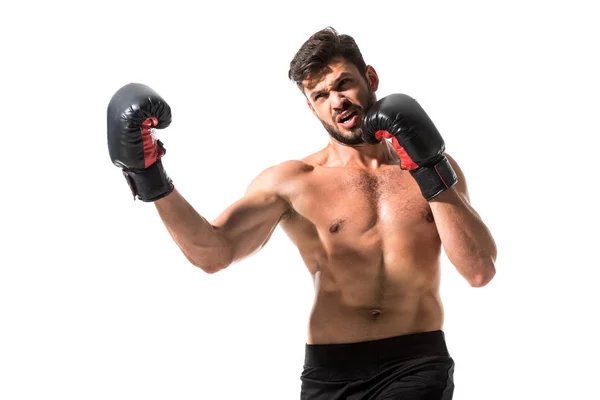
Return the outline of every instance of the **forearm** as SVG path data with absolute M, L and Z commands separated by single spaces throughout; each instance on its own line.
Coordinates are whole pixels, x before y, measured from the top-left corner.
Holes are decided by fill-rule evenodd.
M 183 197 L 176 189 L 171 194 L 155 202 L 156 208 L 166 228 L 187 259 L 194 265 L 209 273 L 213 273 L 228 266 L 231 261 L 231 251 L 225 239 L 219 234 L 218 230 L 197 212 Z
M 430 201 L 430 205 L 444 249 L 451 263 L 456 267 L 460 274 L 466 278 L 472 286 L 484 286 L 495 276 L 495 268 L 494 264 L 497 252 L 495 242 L 490 232 L 477 213 L 464 196 L 452 188 L 451 188 Z

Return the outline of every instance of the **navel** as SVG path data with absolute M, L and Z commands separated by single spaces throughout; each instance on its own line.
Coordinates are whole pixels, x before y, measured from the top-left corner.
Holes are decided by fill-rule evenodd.
M 371 308 L 370 313 L 371 318 L 375 320 L 379 318 L 381 314 L 381 310 L 379 309 L 372 309 Z

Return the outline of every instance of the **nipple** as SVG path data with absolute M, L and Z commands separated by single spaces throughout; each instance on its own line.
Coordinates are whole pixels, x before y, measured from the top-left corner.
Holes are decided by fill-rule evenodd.
M 329 231 L 333 234 L 339 232 L 342 228 L 342 226 L 345 221 L 344 219 L 339 219 L 330 225 Z

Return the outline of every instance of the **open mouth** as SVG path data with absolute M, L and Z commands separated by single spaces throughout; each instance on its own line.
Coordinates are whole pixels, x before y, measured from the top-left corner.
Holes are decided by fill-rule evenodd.
M 354 110 L 347 110 L 349 111 L 345 111 L 338 116 L 337 121 L 341 126 L 347 129 L 351 128 L 357 123 L 359 119 L 358 116 L 358 112 Z

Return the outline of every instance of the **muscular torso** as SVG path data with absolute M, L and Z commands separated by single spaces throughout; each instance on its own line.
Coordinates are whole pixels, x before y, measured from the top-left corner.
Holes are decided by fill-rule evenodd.
M 286 213 L 281 222 L 282 227 L 296 245 L 315 282 L 315 300 L 309 323 L 309 343 L 342 343 L 372 340 L 410 333 L 441 329 L 443 321 L 443 311 L 439 295 L 439 260 L 441 244 L 430 208 L 411 175 L 393 162 L 371 169 L 327 163 L 326 154 L 318 153 L 307 158 L 302 172 L 282 186 L 281 192 L 289 202 L 293 210 Z

